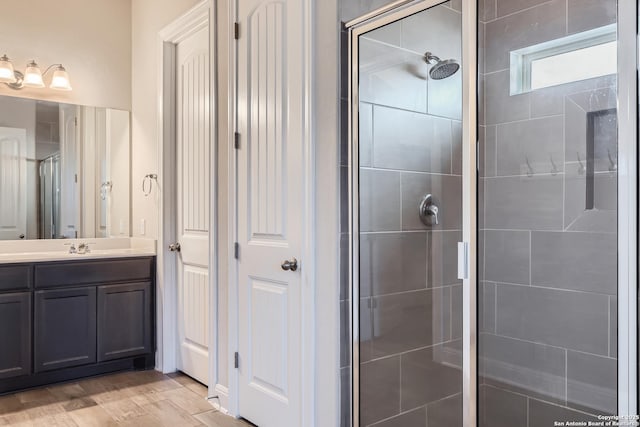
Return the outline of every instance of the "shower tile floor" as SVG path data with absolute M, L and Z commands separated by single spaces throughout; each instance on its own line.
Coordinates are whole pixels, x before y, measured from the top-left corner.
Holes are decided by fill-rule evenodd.
M 156 371 L 139 371 L 122 373 L 92 378 L 75 382 L 35 389 L 0 397 L 0 426 L 41 427 L 108 427 L 113 426 L 166 427 L 208 426 L 213 427 L 251 427 L 249 423 L 229 417 L 216 410 L 206 400 L 207 390 L 203 385 L 180 373 L 164 375 Z

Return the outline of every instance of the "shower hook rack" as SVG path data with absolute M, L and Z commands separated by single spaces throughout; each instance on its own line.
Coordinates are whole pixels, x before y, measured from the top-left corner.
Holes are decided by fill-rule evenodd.
M 145 197 L 148 197 L 152 192 L 153 187 L 153 183 L 155 180 L 157 186 L 157 174 L 147 174 L 143 179 L 142 186 L 142 190 Z M 147 181 L 148 183 L 148 190 L 147 187 Z

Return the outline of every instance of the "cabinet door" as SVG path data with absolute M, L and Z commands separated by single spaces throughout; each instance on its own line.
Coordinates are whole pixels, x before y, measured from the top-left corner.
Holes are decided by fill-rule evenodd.
M 31 300 L 29 291 L 24 293 L 0 294 L 0 379 L 31 374 Z
M 142 283 L 100 286 L 98 290 L 98 358 L 100 362 L 108 360 L 150 353 L 151 349 L 151 286 L 149 282 Z
M 47 291 L 36 291 L 35 296 L 35 371 L 40 372 L 74 366 L 96 363 L 96 287 Z

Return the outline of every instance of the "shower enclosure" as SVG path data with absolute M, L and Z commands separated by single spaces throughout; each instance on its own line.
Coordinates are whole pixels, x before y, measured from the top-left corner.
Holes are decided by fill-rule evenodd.
M 637 120 L 636 55 L 636 3 L 628 0 L 580 1 L 575 0 L 448 2 L 398 0 L 347 22 L 349 76 L 347 149 L 348 226 L 344 234 L 350 253 L 342 259 L 350 268 L 346 301 L 343 345 L 348 374 L 342 425 L 392 427 L 453 427 L 554 426 L 554 422 L 593 421 L 602 415 L 637 415 L 637 246 L 636 127 Z

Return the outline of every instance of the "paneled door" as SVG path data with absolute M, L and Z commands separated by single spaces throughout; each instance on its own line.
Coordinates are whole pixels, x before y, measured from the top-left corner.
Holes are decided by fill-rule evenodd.
M 173 250 L 179 251 L 178 262 L 178 369 L 207 385 L 209 378 L 209 319 L 209 228 L 210 174 L 209 161 L 210 139 L 209 39 L 208 28 L 204 27 L 190 35 L 176 45 L 176 105 L 177 219 L 178 245 L 173 245 Z
M 27 141 L 25 129 L 0 127 L 0 240 L 11 240 L 24 239 L 27 233 L 26 226 L 27 213 L 26 184 L 27 179 L 26 158 Z
M 304 117 L 303 38 L 302 19 L 304 1 L 241 0 L 239 4 L 238 79 L 238 130 L 240 134 L 240 146 L 238 152 L 238 228 L 239 256 L 238 268 L 239 328 L 239 415 L 262 427 L 296 427 L 301 425 L 301 378 L 314 373 L 301 371 L 301 351 L 303 339 L 301 332 L 301 272 L 305 263 L 300 258 L 303 236 L 304 192 L 303 165 Z
M 78 125 L 79 107 L 68 104 L 61 104 L 59 113 L 60 121 L 60 139 L 61 151 L 60 170 L 59 195 L 54 195 L 55 201 L 53 205 L 54 217 L 59 218 L 59 224 L 54 231 L 55 238 L 77 238 L 81 232 L 81 214 L 83 210 L 81 205 L 80 186 L 82 179 L 82 173 L 79 167 L 81 163 L 81 151 L 79 145 L 81 138 Z

